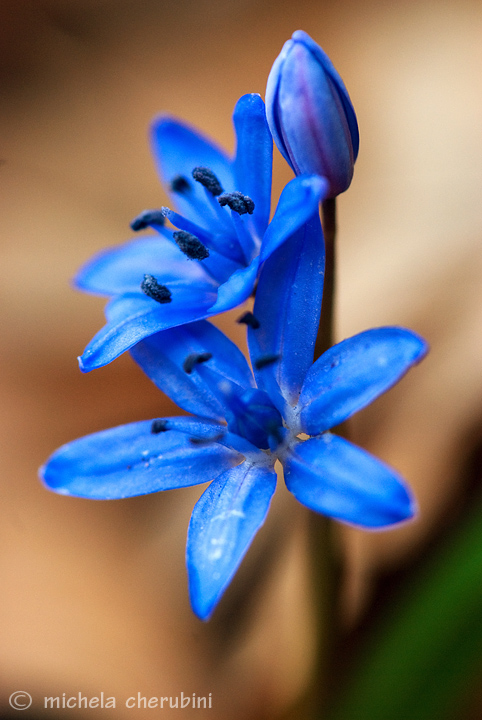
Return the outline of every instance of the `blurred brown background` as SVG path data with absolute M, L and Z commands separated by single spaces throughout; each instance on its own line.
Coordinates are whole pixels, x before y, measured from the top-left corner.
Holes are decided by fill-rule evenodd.
M 77 436 L 113 425 L 175 411 L 126 356 L 91 375 L 80 375 L 75 358 L 103 322 L 103 300 L 73 292 L 68 284 L 77 267 L 95 251 L 130 237 L 128 222 L 141 210 L 166 203 L 149 154 L 146 131 L 151 117 L 162 111 L 183 117 L 232 150 L 231 112 L 238 97 L 245 92 L 264 92 L 267 74 L 282 45 L 295 29 L 303 28 L 327 50 L 348 87 L 359 118 L 362 144 L 352 187 L 339 201 L 338 339 L 377 324 L 403 324 L 421 332 L 433 346 L 430 357 L 389 394 L 357 417 L 352 426 L 353 438 L 400 470 L 414 487 L 422 510 L 419 521 L 389 533 L 367 534 L 348 529 L 339 533 L 347 565 L 343 613 L 348 627 L 362 617 L 369 605 L 375 575 L 405 563 L 422 549 L 451 509 L 463 502 L 465 457 L 479 441 L 482 412 L 482 191 L 481 6 L 476 0 L 298 2 L 115 0 L 2 0 L 0 7 L 0 200 L 2 331 L 0 378 L 2 421 L 0 559 L 0 690 L 6 706 L 11 691 L 27 688 L 38 705 L 44 695 L 105 693 L 124 700 L 130 695 L 213 694 L 212 718 L 265 718 L 286 711 L 305 688 L 313 656 L 310 603 L 306 598 L 306 513 L 280 490 L 272 517 L 211 624 L 200 624 L 189 609 L 183 549 L 188 518 L 200 488 L 123 501 L 100 503 L 57 497 L 44 490 L 36 478 L 37 468 L 57 446 Z M 291 175 L 277 155 L 275 162 L 274 198 Z M 230 316 L 220 323 L 242 339 Z M 138 716 L 119 703 L 115 716 Z M 243 604 L 243 583 L 254 588 Z

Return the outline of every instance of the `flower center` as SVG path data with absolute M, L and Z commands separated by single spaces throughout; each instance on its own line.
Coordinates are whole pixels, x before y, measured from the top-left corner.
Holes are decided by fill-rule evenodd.
M 267 394 L 262 390 L 250 388 L 240 395 L 231 395 L 229 399 L 230 412 L 227 418 L 229 430 L 245 438 L 258 448 L 274 450 L 282 442 L 284 434 L 283 424 L 281 415 L 271 402 Z

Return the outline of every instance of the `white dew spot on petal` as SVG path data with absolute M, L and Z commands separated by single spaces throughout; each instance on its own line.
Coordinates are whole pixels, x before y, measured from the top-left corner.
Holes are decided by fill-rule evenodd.
M 218 520 L 223 520 L 227 519 L 231 517 L 237 517 L 244 518 L 246 514 L 241 511 L 232 509 L 234 510 L 227 510 L 215 516 L 212 520 L 212 522 L 214 522 Z
M 225 538 L 211 538 L 211 545 L 215 546 L 209 553 L 209 561 L 215 561 L 221 558 L 223 554 L 223 547 L 226 543 Z
M 209 553 L 209 560 L 212 561 L 219 560 L 223 553 L 222 547 L 219 547 Z

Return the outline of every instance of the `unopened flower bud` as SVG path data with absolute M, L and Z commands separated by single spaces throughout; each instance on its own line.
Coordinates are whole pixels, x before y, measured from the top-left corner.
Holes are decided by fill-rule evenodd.
M 276 145 L 296 174 L 316 174 L 324 176 L 328 180 L 330 188 L 328 197 L 333 197 L 345 191 L 350 185 L 359 145 L 358 127 L 355 113 L 347 91 L 340 77 L 324 51 L 304 31 L 296 31 L 290 40 L 286 42 L 269 75 L 266 93 L 266 106 L 268 123 Z

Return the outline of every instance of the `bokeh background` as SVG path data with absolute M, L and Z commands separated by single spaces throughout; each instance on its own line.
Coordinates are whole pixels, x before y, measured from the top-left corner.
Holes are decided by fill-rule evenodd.
M 314 665 L 316 639 L 310 585 L 307 514 L 280 487 L 271 516 L 213 621 L 206 626 L 191 615 L 184 566 L 185 532 L 199 488 L 122 501 L 96 503 L 48 494 L 37 479 L 37 469 L 57 446 L 78 436 L 113 425 L 175 412 L 174 406 L 155 389 L 126 355 L 107 367 L 82 376 L 75 359 L 103 322 L 103 300 L 75 293 L 68 284 L 77 267 L 94 252 L 132 237 L 128 224 L 141 210 L 168 203 L 154 171 L 147 141 L 148 123 L 160 111 L 182 117 L 233 150 L 231 112 L 240 94 L 264 91 L 271 64 L 294 29 L 305 29 L 328 52 L 347 85 L 360 121 L 361 149 L 352 186 L 339 200 L 337 338 L 341 339 L 371 326 L 400 323 L 422 333 L 432 345 L 431 356 L 386 396 L 358 416 L 351 425 L 352 438 L 400 470 L 414 488 L 421 510 L 419 520 L 393 532 L 368 534 L 339 526 L 336 536 L 339 558 L 343 561 L 341 621 L 347 639 L 338 657 L 339 670 L 356 652 L 373 619 L 410 571 L 472 504 L 479 479 L 482 412 L 482 136 L 481 51 L 482 9 L 478 0 L 342 1 L 164 0 L 0 0 L 0 231 L 1 361 L 0 680 L 0 691 L 7 718 L 9 694 L 22 688 L 34 695 L 34 706 L 21 717 L 39 717 L 43 695 L 82 694 L 118 697 L 117 711 L 86 711 L 133 718 L 146 713 L 122 706 L 129 695 L 164 696 L 213 693 L 209 718 L 273 718 L 290 712 L 305 691 Z M 275 161 L 274 199 L 292 174 L 277 154 Z M 242 343 L 242 331 L 233 321 L 240 311 L 218 322 Z M 467 718 L 482 718 L 482 703 L 475 692 Z

